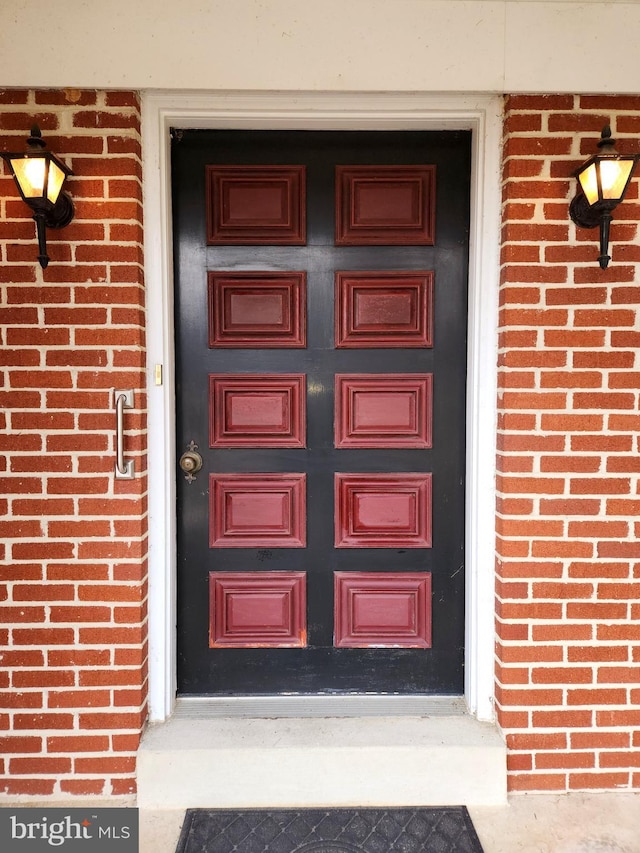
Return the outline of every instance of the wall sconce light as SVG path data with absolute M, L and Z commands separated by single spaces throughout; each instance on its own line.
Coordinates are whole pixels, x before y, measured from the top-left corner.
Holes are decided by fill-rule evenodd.
M 8 163 L 22 198 L 33 211 L 33 218 L 36 222 L 39 251 L 38 259 L 42 268 L 46 268 L 49 262 L 46 246 L 46 228 L 61 228 L 69 224 L 73 219 L 74 209 L 71 198 L 62 190 L 65 180 L 72 172 L 62 161 L 51 152 L 46 150 L 46 144 L 42 138 L 40 128 L 35 124 L 27 141 L 26 151 L 18 153 L 1 153 L 2 158 Z
M 609 126 L 604 126 L 598 146 L 600 151 L 589 159 L 575 172 L 580 188 L 570 205 L 570 217 L 578 227 L 591 228 L 600 227 L 600 254 L 598 259 L 601 268 L 605 270 L 610 260 L 608 251 L 610 224 L 612 219 L 612 210 L 623 200 L 637 161 L 638 155 L 620 155 L 615 148 L 615 139 L 611 139 L 611 130 Z

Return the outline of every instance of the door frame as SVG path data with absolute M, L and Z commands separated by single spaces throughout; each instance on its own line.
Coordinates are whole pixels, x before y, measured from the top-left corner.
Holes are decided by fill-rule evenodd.
M 172 91 L 142 94 L 142 128 L 145 274 L 146 286 L 148 403 L 149 643 L 149 714 L 152 721 L 163 721 L 173 714 L 176 688 L 176 483 L 174 341 L 170 155 L 170 128 L 369 130 L 472 130 L 472 153 L 467 376 L 466 531 L 465 699 L 470 712 L 481 720 L 492 720 L 494 691 L 495 477 L 497 410 L 497 340 L 501 182 L 502 97 L 493 95 L 420 94 L 394 93 L 199 93 Z M 161 385 L 156 365 L 161 365 Z

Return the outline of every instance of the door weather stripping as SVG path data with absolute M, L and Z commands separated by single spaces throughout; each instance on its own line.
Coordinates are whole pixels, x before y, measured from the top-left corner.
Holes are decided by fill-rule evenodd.
M 124 408 L 130 409 L 134 407 L 134 391 L 130 390 L 122 391 L 118 390 L 114 390 L 113 395 L 113 402 L 116 412 L 116 448 L 115 479 L 133 479 L 135 472 L 135 465 L 134 460 L 124 460 Z
M 173 719 L 189 719 L 193 720 L 226 717 L 276 718 L 359 717 L 434 717 L 469 716 L 469 711 L 463 696 L 401 695 L 289 695 L 218 697 L 178 697 Z

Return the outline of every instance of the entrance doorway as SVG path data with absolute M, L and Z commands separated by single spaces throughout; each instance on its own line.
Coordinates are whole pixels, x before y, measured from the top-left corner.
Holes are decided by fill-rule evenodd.
M 470 132 L 297 132 L 185 131 L 176 135 L 172 148 L 176 289 L 177 395 L 177 454 L 198 453 L 203 461 L 201 470 L 178 472 L 178 682 L 181 695 L 228 695 L 352 693 L 455 694 L 463 693 L 466 316 L 469 212 Z

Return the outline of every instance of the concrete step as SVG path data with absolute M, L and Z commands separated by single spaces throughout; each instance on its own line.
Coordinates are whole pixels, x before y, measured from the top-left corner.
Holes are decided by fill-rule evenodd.
M 217 808 L 390 806 L 462 804 L 471 805 L 500 805 L 506 802 L 506 748 L 496 728 L 462 713 L 421 716 L 281 717 L 215 716 L 183 712 L 160 724 L 151 724 L 145 733 L 138 756 L 138 807 L 151 809 L 201 807 Z

